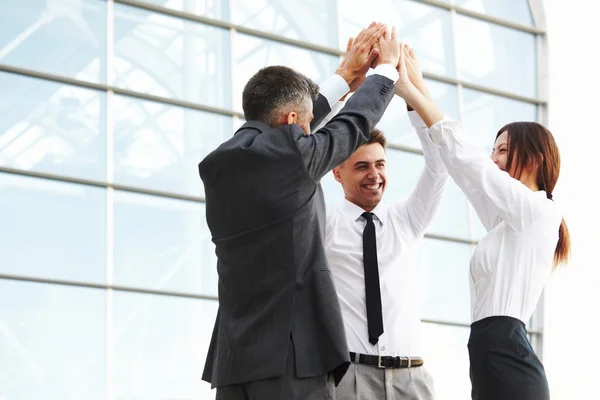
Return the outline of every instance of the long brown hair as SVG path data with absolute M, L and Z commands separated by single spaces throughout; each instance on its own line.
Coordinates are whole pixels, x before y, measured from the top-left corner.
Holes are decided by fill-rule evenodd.
M 514 178 L 519 179 L 524 168 L 537 167 L 536 182 L 540 190 L 544 190 L 547 194 L 548 198 L 552 200 L 552 193 L 559 177 L 561 162 L 559 150 L 551 132 L 541 124 L 534 122 L 513 122 L 502 127 L 498 132 L 496 139 L 505 131 L 507 131 L 509 151 L 507 161 L 507 167 L 514 169 Z M 554 266 L 567 263 L 570 257 L 571 245 L 569 230 L 563 218 L 559 230 L 559 239 L 554 254 Z

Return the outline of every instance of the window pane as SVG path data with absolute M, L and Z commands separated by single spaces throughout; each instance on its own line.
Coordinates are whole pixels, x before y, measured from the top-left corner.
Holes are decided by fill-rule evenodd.
M 469 265 L 472 252 L 472 245 L 426 238 L 425 237 L 419 250 L 419 262 L 420 284 L 422 291 L 421 316 L 425 319 L 452 322 L 471 323 L 469 278 Z
M 396 144 L 416 149 L 421 149 L 421 144 L 410 122 L 404 100 L 395 95 L 379 123 L 376 126 L 383 131 L 389 143 Z M 456 86 L 426 79 L 425 82 L 434 100 L 440 108 L 443 113 L 455 120 L 459 120 L 458 104 L 457 97 L 457 90 Z
M 235 61 L 234 69 L 236 72 L 234 76 L 234 108 L 242 111 L 242 95 L 243 89 L 249 79 L 261 68 L 272 65 L 282 65 L 290 67 L 312 79 L 315 83 L 319 84 L 334 74 L 339 62 L 339 58 L 321 53 L 313 52 L 296 47 L 241 34 L 235 36 L 233 53 Z
M 452 1 L 461 7 L 484 14 L 521 24 L 532 26 L 534 23 L 528 0 L 497 1 L 479 0 L 454 0 Z
M 114 397 L 110 400 L 125 399 L 214 399 L 215 391 L 210 391 L 210 384 L 202 381 L 201 377 L 212 332 L 217 309 L 217 302 L 162 296 L 115 292 L 114 299 L 114 327 L 112 333 L 114 344 Z
M 114 116 L 115 148 L 115 182 L 130 185 L 183 194 L 203 196 L 203 186 L 198 173 L 198 164 L 207 154 L 233 135 L 232 120 L 228 117 L 147 101 L 121 96 L 115 96 Z
M 105 356 L 106 339 L 105 334 L 105 292 L 101 290 L 35 283 L 0 280 L 0 368 L 0 398 L 8 400 L 27 400 L 36 399 L 53 400 L 76 399 L 102 400 L 106 399 L 105 388 L 106 375 Z
M 105 189 L 6 174 L 0 174 L 0 239 L 0 272 L 9 274 L 82 281 L 105 282 L 106 261 L 105 254 L 106 232 Z
M 34 0 L 18 6 L 12 1 L 0 1 L 0 63 L 78 79 L 96 82 L 104 82 L 106 66 L 106 2 L 94 0 Z
M 456 38 L 457 57 L 459 78 L 466 81 L 526 96 L 537 97 L 536 52 L 536 35 L 518 31 L 468 17 L 457 15 L 455 28 Z
M 210 18 L 225 20 L 229 20 L 228 1 L 226 0 L 195 0 L 191 1 L 187 0 L 142 0 L 144 3 L 151 3 L 160 6 L 176 10 L 195 14 Z
M 491 150 L 498 130 L 508 123 L 516 121 L 537 121 L 537 107 L 535 104 L 527 103 L 480 92 L 468 89 L 464 89 L 463 94 L 463 101 L 464 105 L 463 110 L 463 124 L 471 138 L 479 143 L 491 154 Z
M 114 284 L 172 291 L 217 295 L 217 281 L 216 258 L 210 234 L 206 225 L 204 204 L 122 192 L 115 192 L 115 241 L 114 245 L 115 263 Z
M 463 99 L 464 105 L 463 109 L 464 119 L 463 124 L 471 138 L 484 147 L 487 153 L 491 154 L 492 147 L 498 130 L 508 123 L 516 121 L 536 121 L 537 117 L 537 107 L 535 104 L 525 103 L 519 101 L 483 93 L 474 90 L 464 89 L 463 94 Z M 484 236 L 486 232 L 479 220 L 474 210 L 470 207 L 471 221 L 474 238 L 479 239 Z
M 115 4 L 115 45 L 115 77 L 114 84 L 119 87 L 160 96 L 225 108 L 230 108 L 229 37 L 229 31 L 131 7 Z
M 0 73 L 0 131 L 0 165 L 25 170 L 32 170 L 61 175 L 100 180 L 105 180 L 106 166 L 105 161 L 106 153 L 104 117 L 105 113 L 105 93 L 6 73 Z
M 456 75 L 454 63 L 454 56 L 450 12 L 439 8 L 426 5 L 419 2 L 406 0 L 402 1 L 382 0 L 371 2 L 369 6 L 365 6 L 365 2 L 361 0 L 343 1 L 344 6 L 340 8 L 341 30 L 339 45 L 341 49 L 345 50 L 348 38 L 354 37 L 365 27 L 373 21 L 383 22 L 396 26 L 399 39 L 406 42 L 414 48 L 423 70 L 428 72 L 452 77 Z
M 469 223 L 468 206 L 468 202 L 462 191 L 454 182 L 452 178 L 448 178 L 447 187 L 443 196 L 442 202 L 427 232 L 437 234 L 465 239 L 470 239 Z
M 467 346 L 470 330 L 469 328 L 456 327 L 424 323 L 422 326 L 425 366 L 433 377 L 437 400 L 446 400 L 471 399 L 471 385 L 469 377 L 469 362 Z
M 337 44 L 337 26 L 336 1 L 304 0 L 305 1 L 285 0 L 272 1 L 268 0 L 232 0 L 232 19 L 234 23 L 273 34 L 293 39 L 315 43 L 319 45 L 335 48 Z

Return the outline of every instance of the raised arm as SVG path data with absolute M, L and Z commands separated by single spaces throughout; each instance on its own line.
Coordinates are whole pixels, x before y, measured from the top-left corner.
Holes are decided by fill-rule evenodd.
M 439 208 L 446 185 L 448 176 L 447 170 L 440 156 L 438 148 L 434 145 L 429 137 L 427 127 L 418 114 L 407 104 L 409 119 L 419 138 L 424 155 L 425 165 L 420 175 L 416 186 L 405 203 L 401 203 L 407 212 L 409 222 L 415 236 L 422 236 Z M 424 83 L 419 63 L 413 52 L 412 57 L 405 59 L 407 74 L 410 80 L 425 97 L 432 99 Z M 412 49 L 405 47 L 408 55 Z
M 482 211 L 486 214 L 482 220 L 488 229 L 494 215 L 498 215 L 510 225 L 514 230 L 520 230 L 532 223 L 547 211 L 544 206 L 548 204 L 522 183 L 497 167 L 481 147 L 468 141 L 464 134 L 461 126 L 456 122 L 445 120 L 437 105 L 421 93 L 411 81 L 407 73 L 405 49 L 400 54 L 399 69 L 399 78 L 396 84 L 396 93 L 402 97 L 418 113 L 429 128 L 429 135 L 432 141 L 439 147 L 441 157 L 448 169 L 449 173 L 461 188 L 468 187 L 469 191 L 464 191 L 468 195 L 478 194 L 480 198 L 478 214 Z
M 361 145 L 367 141 L 371 130 L 380 119 L 392 98 L 394 93 L 393 86 L 398 74 L 395 68 L 399 54 L 399 49 L 395 29 L 390 33 L 387 27 L 374 24 L 361 32 L 353 42 L 352 47 L 336 72 L 347 82 L 360 81 L 375 59 L 379 60 L 373 75 L 366 79 L 354 95 L 347 102 L 343 110 L 323 127 L 310 135 L 303 135 L 297 130 L 293 132 L 297 148 L 303 159 L 310 175 L 317 180 L 346 159 Z M 373 44 L 379 40 L 379 49 L 373 50 Z

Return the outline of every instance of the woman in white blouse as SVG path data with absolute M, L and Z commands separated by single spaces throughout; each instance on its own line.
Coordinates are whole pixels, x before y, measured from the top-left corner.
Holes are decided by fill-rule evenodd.
M 468 142 L 460 124 L 446 119 L 426 92 L 422 93 L 416 87 L 423 87 L 422 76 L 413 52 L 408 46 L 402 45 L 403 49 L 398 68 L 401 76 L 396 84 L 396 92 L 418 113 L 429 128 L 430 139 L 439 147 L 441 156 L 451 176 L 471 202 L 488 233 L 479 243 L 473 254 L 470 265 L 470 279 L 472 322 L 469 342 L 470 374 L 472 385 L 472 400 L 549 400 L 548 385 L 543 366 L 531 347 L 526 335 L 525 321 L 531 318 L 546 282 L 554 267 L 567 261 L 570 251 L 569 233 L 560 211 L 551 198 L 560 171 L 560 154 L 551 133 L 541 125 L 533 122 L 515 122 L 502 127 L 497 134 L 491 159 L 481 147 Z

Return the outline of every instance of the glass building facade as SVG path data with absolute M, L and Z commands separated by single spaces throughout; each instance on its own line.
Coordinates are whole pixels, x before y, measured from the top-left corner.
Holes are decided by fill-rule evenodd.
M 541 9 L 537 1 L 511 0 L 353 0 L 8 0 L 0 2 L 0 400 L 111 400 L 214 399 L 214 393 L 200 378 L 217 307 L 216 260 L 204 214 L 203 188 L 197 172 L 197 163 L 242 124 L 241 93 L 246 80 L 264 65 L 289 65 L 321 83 L 335 71 L 348 39 L 374 19 L 396 25 L 400 39 L 414 46 L 433 96 L 448 115 L 463 122 L 475 139 L 490 149 L 497 129 L 513 120 L 545 120 L 545 31 L 534 22 Z M 426 366 L 433 375 L 439 399 L 469 399 L 467 342 L 470 319 L 468 268 L 471 252 L 484 231 L 458 187 L 450 182 L 442 205 L 419 250 L 420 288 Z M 389 139 L 387 202 L 409 195 L 424 164 L 419 142 L 410 125 L 401 99 L 395 98 L 379 125 Z M 329 202 L 336 204 L 344 198 L 340 187 L 329 174 L 322 182 Z M 540 351 L 543 335 L 540 307 L 529 325 L 532 342 Z

